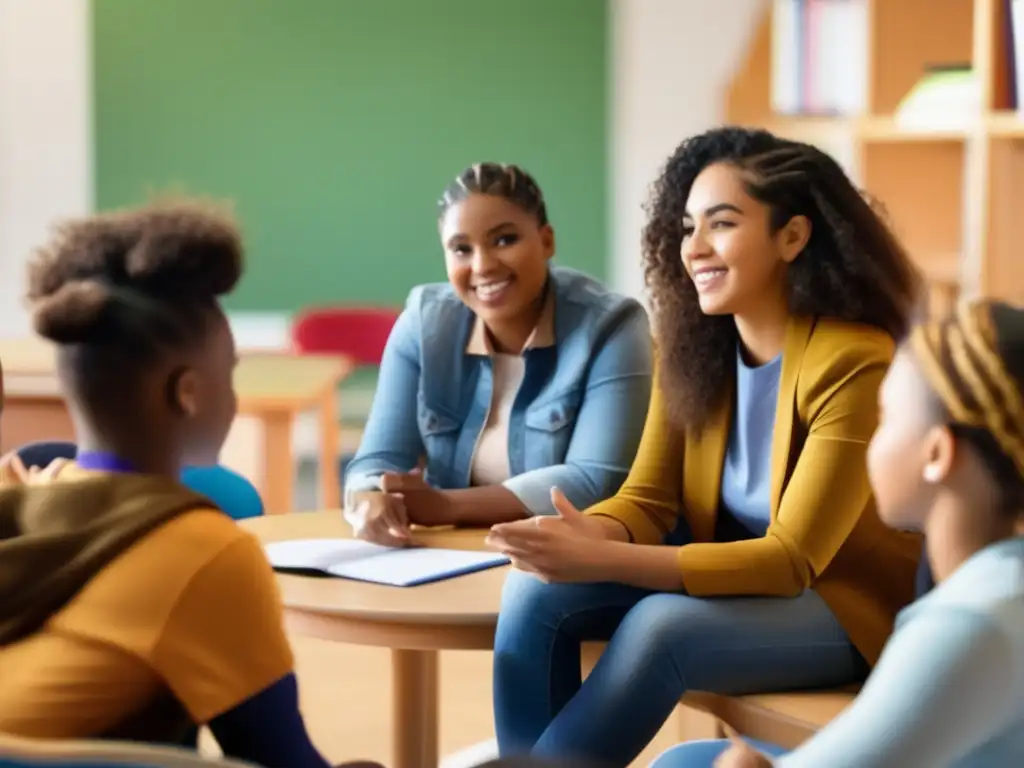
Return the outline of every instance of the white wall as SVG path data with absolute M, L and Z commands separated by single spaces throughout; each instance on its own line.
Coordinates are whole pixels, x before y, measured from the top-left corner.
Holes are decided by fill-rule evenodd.
M 92 137 L 88 0 L 0 0 L 0 336 L 21 336 L 28 331 L 28 316 L 23 305 L 25 257 L 44 237 L 53 219 L 87 213 L 92 207 Z
M 640 234 L 645 219 L 641 208 L 666 158 L 684 138 L 720 124 L 724 118 L 723 90 L 744 54 L 766 0 L 611 0 L 611 84 L 610 211 L 612 263 L 609 273 L 613 286 L 634 296 L 642 295 L 643 278 L 640 263 Z

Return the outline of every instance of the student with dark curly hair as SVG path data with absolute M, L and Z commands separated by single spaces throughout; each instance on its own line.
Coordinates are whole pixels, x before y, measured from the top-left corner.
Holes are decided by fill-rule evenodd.
M 724 127 L 689 139 L 672 155 L 656 185 L 644 240 L 645 267 L 655 315 L 658 374 L 637 459 L 618 495 L 581 513 L 554 491 L 559 516 L 535 524 L 513 523 L 495 527 L 490 538 L 519 568 L 506 582 L 496 638 L 494 691 L 499 748 L 504 756 L 526 751 L 626 766 L 655 734 L 686 690 L 738 693 L 841 685 L 861 680 L 878 655 L 898 610 L 911 599 L 920 538 L 888 530 L 875 512 L 864 466 L 865 449 L 877 421 L 877 392 L 916 302 L 918 278 L 899 242 L 833 159 L 810 145 L 783 140 L 766 132 Z M 611 639 L 593 673 L 581 684 L 580 641 Z
M 292 768 L 328 765 L 311 744 L 299 712 L 293 662 L 275 579 L 259 543 L 208 500 L 186 489 L 178 480 L 183 465 L 214 463 L 237 410 L 232 376 L 236 358 L 232 334 L 217 299 L 232 290 L 242 274 L 243 246 L 233 219 L 207 206 L 185 201 L 105 214 L 65 223 L 29 263 L 29 295 L 36 332 L 57 344 L 57 372 L 74 423 L 79 450 L 77 460 L 49 484 L 10 484 L 0 492 L 0 732 L 43 738 L 116 738 L 155 742 L 181 742 L 200 725 L 208 725 L 226 754 L 265 765 Z
M 555 235 L 540 188 L 529 174 L 515 165 L 478 163 L 461 172 L 440 197 L 438 226 L 449 281 L 414 287 L 388 340 L 381 364 L 378 385 L 361 444 L 345 476 L 346 516 L 360 537 L 385 545 L 407 544 L 409 524 L 479 526 L 554 513 L 549 490 L 557 484 L 576 505 L 588 506 L 612 495 L 621 485 L 636 454 L 652 380 L 652 355 L 648 317 L 638 301 L 613 293 L 584 273 L 550 264 L 555 252 Z
M 1024 763 L 1024 533 L 1024 311 L 1001 303 L 980 301 L 962 305 L 950 319 L 918 326 L 897 355 L 880 392 L 881 421 L 868 449 L 867 467 L 882 519 L 892 527 L 925 531 L 928 557 L 938 581 L 935 590 L 903 611 L 879 661 L 857 699 L 838 718 L 796 750 L 772 760 L 739 741 L 714 763 L 717 768 L 783 768 L 923 766 L 1010 766 Z M 673 748 L 656 761 L 655 768 L 706 767 L 729 743 L 692 742 Z

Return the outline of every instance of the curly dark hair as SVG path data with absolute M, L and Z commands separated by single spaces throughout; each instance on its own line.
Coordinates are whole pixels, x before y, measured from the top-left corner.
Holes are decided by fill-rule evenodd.
M 67 221 L 58 225 L 50 241 L 35 252 L 28 265 L 28 295 L 36 333 L 59 344 L 115 347 L 143 363 L 166 345 L 178 345 L 194 341 L 204 328 L 205 310 L 216 308 L 218 297 L 230 292 L 241 277 L 243 266 L 242 237 L 231 215 L 224 208 L 198 200 L 168 200 L 136 208 Z
M 703 169 L 714 163 L 728 163 L 743 172 L 749 195 L 771 208 L 770 225 L 775 232 L 794 216 L 803 215 L 811 221 L 811 236 L 805 248 L 789 267 L 787 277 L 788 306 L 795 315 L 834 318 L 876 326 L 899 339 L 907 332 L 918 301 L 920 280 L 906 252 L 874 205 L 855 187 L 833 157 L 808 144 L 782 139 L 764 130 L 723 127 L 689 138 L 676 149 L 653 188 L 643 239 L 643 260 L 646 284 L 650 292 L 658 342 L 659 383 L 665 395 L 670 417 L 681 428 L 699 432 L 720 402 L 733 375 L 737 332 L 732 316 L 706 316 L 700 309 L 697 292 L 682 265 L 683 215 L 693 182 Z

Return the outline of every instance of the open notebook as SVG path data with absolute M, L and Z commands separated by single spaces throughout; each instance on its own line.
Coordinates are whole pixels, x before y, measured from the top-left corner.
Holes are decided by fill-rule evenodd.
M 309 575 L 332 576 L 392 586 L 414 586 L 447 579 L 509 563 L 507 556 L 491 552 L 467 551 L 421 547 L 392 548 L 350 539 L 305 539 L 271 543 L 265 546 L 265 551 L 272 566 L 276 571 Z

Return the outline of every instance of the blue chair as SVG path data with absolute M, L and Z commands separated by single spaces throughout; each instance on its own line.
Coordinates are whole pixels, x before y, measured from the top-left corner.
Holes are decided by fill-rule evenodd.
M 182 471 L 181 478 L 182 483 L 196 492 L 209 498 L 220 508 L 236 520 L 262 516 L 264 512 L 263 502 L 256 488 L 243 476 L 225 467 L 218 465 L 210 467 L 189 467 Z
M 211 467 L 189 467 L 182 471 L 181 480 L 183 484 L 214 502 L 217 506 L 236 520 L 261 516 L 264 512 L 263 504 L 258 492 L 247 479 L 232 470 L 219 465 Z M 71 442 L 45 441 L 23 445 L 16 452 L 25 466 L 45 467 L 56 459 L 74 460 L 78 448 Z

